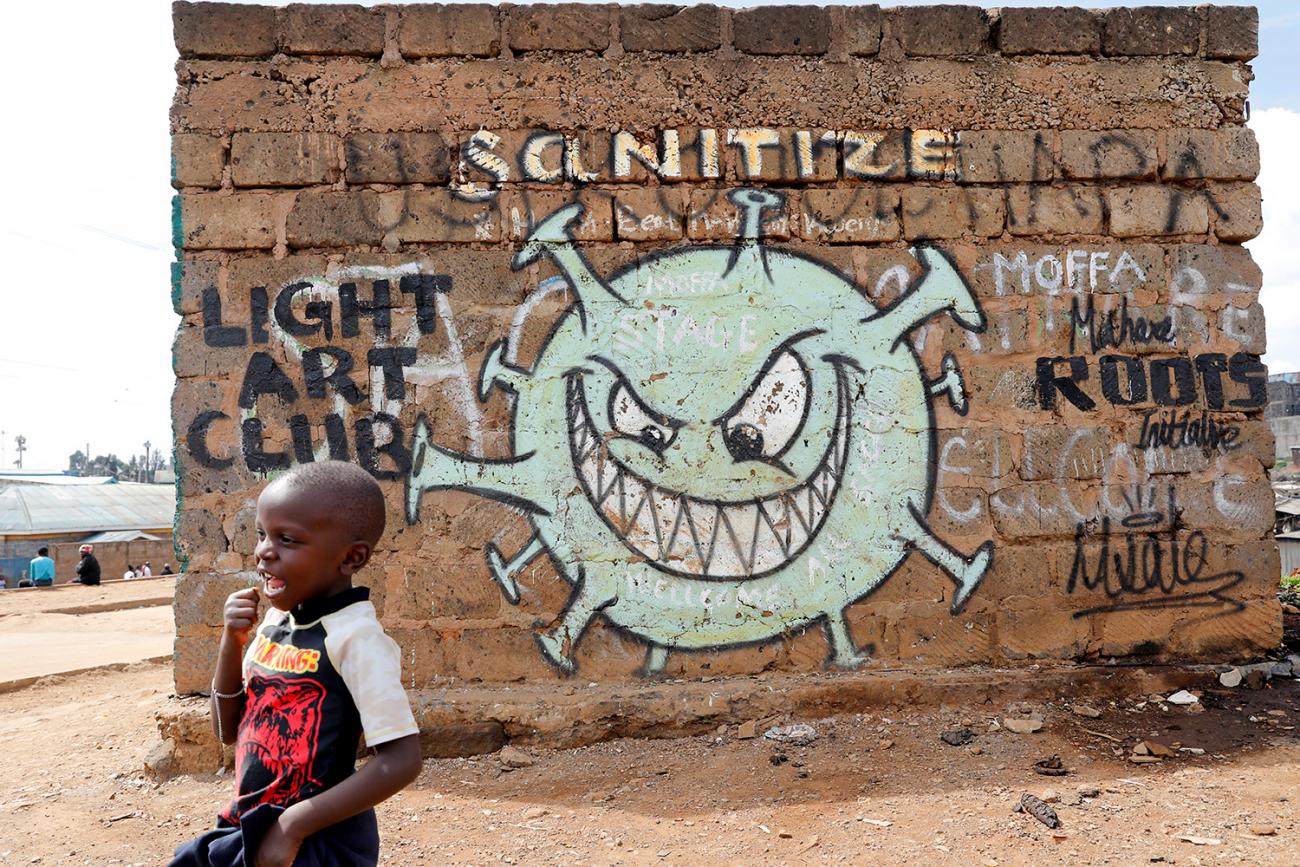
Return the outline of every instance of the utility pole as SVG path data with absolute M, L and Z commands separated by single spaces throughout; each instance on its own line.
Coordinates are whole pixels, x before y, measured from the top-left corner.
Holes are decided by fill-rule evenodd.
M 144 474 L 142 481 L 151 482 L 152 480 L 152 475 L 149 471 L 151 441 L 146 441 L 143 443 L 145 451 L 143 470 Z
M 15 468 L 21 469 L 23 464 L 22 459 L 23 452 L 26 450 L 26 439 L 24 435 L 19 435 L 15 438 L 17 457 L 15 463 Z

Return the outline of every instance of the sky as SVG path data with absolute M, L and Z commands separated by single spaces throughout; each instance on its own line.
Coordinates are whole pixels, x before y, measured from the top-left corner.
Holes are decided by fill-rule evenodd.
M 57 4 L 18 4 L 4 14 L 10 39 L 0 57 L 7 106 L 5 135 L 0 136 L 0 165 L 8 166 L 0 215 L 0 256 L 8 265 L 0 305 L 0 469 L 14 465 L 16 435 L 26 437 L 25 468 L 66 469 L 70 453 L 89 447 L 92 454 L 143 455 L 144 442 L 170 449 L 171 342 L 178 321 L 170 308 L 170 209 L 168 112 L 175 84 L 169 3 L 164 0 L 131 0 L 115 3 L 68 0 Z M 1300 141 L 1300 68 L 1294 46 L 1300 43 L 1300 4 L 1284 0 L 1261 2 L 1261 53 L 1254 63 L 1250 123 L 1261 144 L 1265 231 L 1248 245 L 1263 269 L 1269 352 L 1264 358 L 1274 372 L 1300 370 L 1300 258 L 1291 253 L 1300 228 L 1300 182 L 1291 165 L 1295 141 Z M 1055 0 L 1001 0 L 984 6 L 1046 6 Z M 1083 0 L 1089 6 L 1137 5 Z M 882 6 L 930 4 L 887 0 Z M 1144 5 L 1195 5 L 1191 2 L 1150 3 Z

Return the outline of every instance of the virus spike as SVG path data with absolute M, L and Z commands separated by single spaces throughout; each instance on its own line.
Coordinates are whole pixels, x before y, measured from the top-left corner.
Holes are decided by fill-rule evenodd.
M 620 301 L 626 301 L 623 297 L 612 290 L 591 267 L 574 243 L 569 226 L 580 217 L 584 209 L 580 203 L 572 203 L 557 210 L 545 218 L 533 229 L 523 247 L 512 260 L 512 269 L 519 270 L 544 255 L 550 256 L 561 270 L 578 295 L 580 302 L 595 299 L 599 290 Z
M 762 231 L 762 212 L 779 208 L 783 201 L 782 196 L 763 189 L 744 188 L 731 191 L 729 197 L 742 213 L 742 227 L 737 239 L 744 241 L 756 242 L 760 239 Z
M 985 329 L 985 317 L 966 283 L 947 258 L 932 248 L 917 248 L 912 252 L 926 268 L 926 273 L 889 307 L 864 320 L 885 337 L 893 337 L 895 344 L 930 317 L 942 311 L 948 311 L 962 328 L 978 333 Z

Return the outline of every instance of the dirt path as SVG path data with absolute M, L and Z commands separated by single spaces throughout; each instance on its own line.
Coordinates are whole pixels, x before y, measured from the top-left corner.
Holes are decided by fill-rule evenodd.
M 171 606 L 176 579 L 168 577 L 104 583 L 95 587 L 65 584 L 52 587 L 0 591 L 0 695 L 25 684 L 33 677 L 90 669 L 99 666 L 132 663 L 171 654 L 175 629 Z
M 1294 680 L 1275 690 L 1206 692 L 1202 714 L 1139 698 L 1101 709 L 1100 719 L 1080 718 L 1058 704 L 1040 706 L 1048 725 L 1035 735 L 988 730 L 1007 708 L 954 709 L 915 716 L 897 710 L 816 722 L 817 740 L 808 747 L 781 747 L 761 738 L 738 739 L 735 726 L 714 736 L 672 741 L 618 741 L 576 750 L 535 753 L 532 766 L 506 772 L 498 756 L 429 762 L 416 785 L 380 808 L 385 864 L 851 864 L 874 863 L 979 864 L 1296 863 L 1300 828 L 1300 744 L 1294 727 L 1300 716 L 1300 693 Z M 52 678 L 0 698 L 0 837 L 0 864 L 163 864 L 172 845 L 206 828 L 232 789 L 229 776 L 176 779 L 156 786 L 139 773 L 155 735 L 153 715 L 171 688 L 171 671 L 163 665 L 140 665 L 121 670 Z M 1023 792 L 1042 793 L 1055 788 L 1062 827 L 1054 832 L 1011 808 Z M 1207 750 L 1199 756 L 1181 752 L 1159 764 L 1132 764 L 1127 757 L 1137 737 Z M 1058 753 L 1073 773 L 1052 779 L 1031 772 L 1034 761 Z M 976 734 L 970 744 L 956 748 L 939 741 L 939 733 L 966 723 Z M 1125 746 L 1086 732 L 1086 728 L 1122 739 Z M 1080 787 L 1097 789 L 1096 797 L 1079 798 Z
M 156 605 L 167 599 L 168 604 L 174 595 L 176 581 L 175 577 L 153 577 L 128 581 L 116 580 L 93 586 L 63 583 L 47 588 L 19 588 L 0 591 L 0 618 L 14 614 L 52 611 L 117 610 L 138 607 L 145 603 Z
M 0 693 L 9 682 L 31 677 L 78 670 L 118 663 L 130 663 L 171 654 L 174 634 L 174 620 L 170 605 L 81 615 L 47 613 L 13 614 L 0 619 Z

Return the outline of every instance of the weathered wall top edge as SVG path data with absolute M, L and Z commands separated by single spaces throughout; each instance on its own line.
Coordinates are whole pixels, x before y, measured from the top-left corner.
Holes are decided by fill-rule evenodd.
M 1189 56 L 1236 61 L 1251 60 L 1258 50 L 1258 11 L 1250 6 L 1131 7 L 1102 10 L 1073 7 L 988 9 L 959 5 L 915 7 L 784 5 L 732 10 L 712 5 L 685 6 L 597 4 L 491 5 L 487 4 L 335 5 L 291 4 L 283 8 L 215 2 L 174 2 L 174 40 L 182 58 L 257 58 L 276 54 L 378 57 L 384 66 L 400 66 L 405 60 L 439 56 L 506 57 L 533 52 L 593 52 L 616 58 L 624 52 L 693 53 L 823 56 L 838 60 L 854 56 L 911 57 L 965 57 L 981 55 Z

